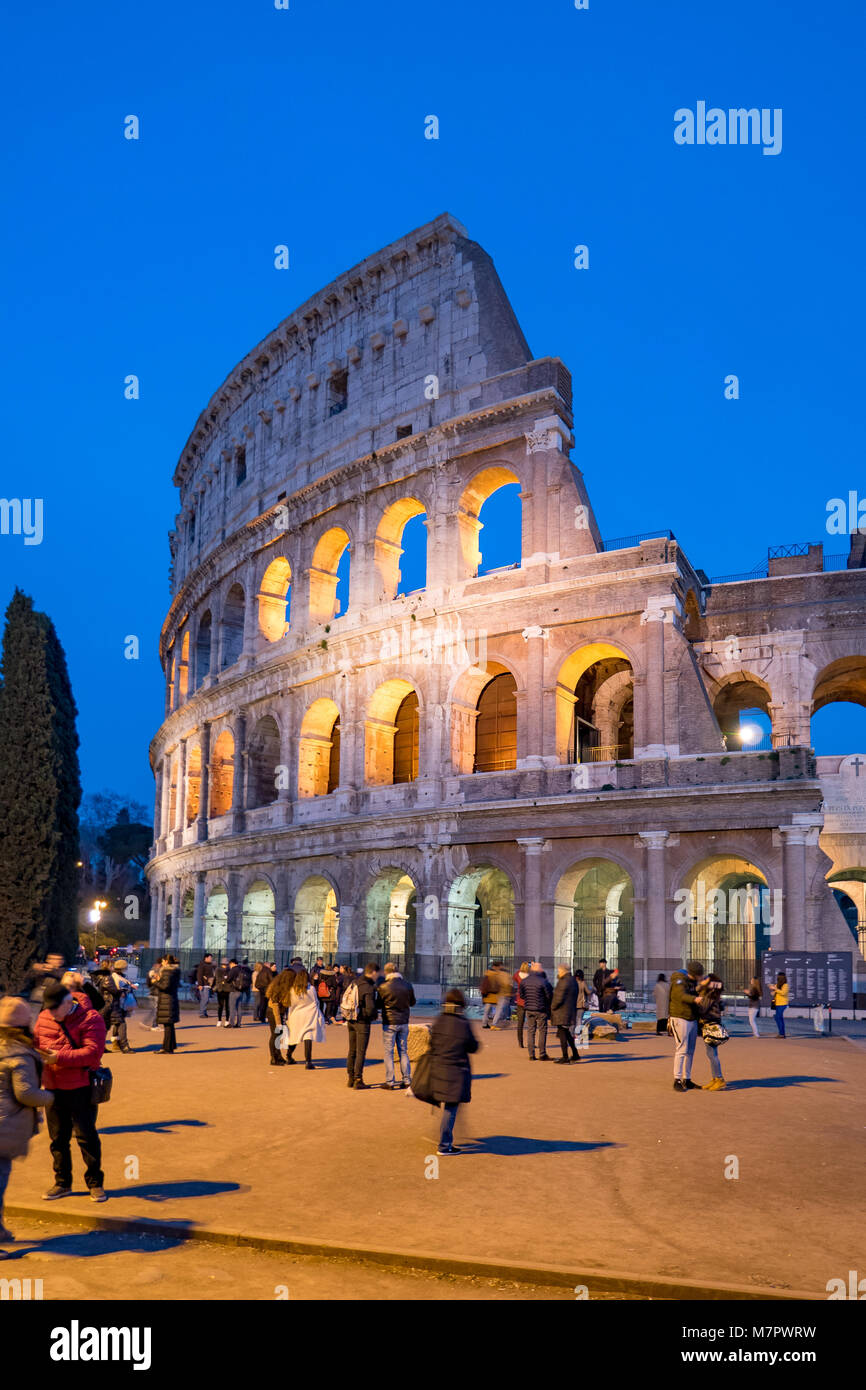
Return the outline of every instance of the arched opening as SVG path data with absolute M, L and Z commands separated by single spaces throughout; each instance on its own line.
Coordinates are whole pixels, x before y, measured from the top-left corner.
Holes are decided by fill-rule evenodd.
M 452 961 L 452 978 L 474 981 L 492 960 L 501 959 L 507 966 L 514 958 L 514 893 L 510 878 L 499 867 L 479 866 L 468 869 L 455 880 L 450 889 L 448 901 L 448 938 Z
M 381 596 L 385 601 L 426 586 L 426 550 L 427 534 L 424 522 L 426 515 L 423 505 L 415 498 L 403 498 L 388 507 L 382 517 L 375 537 L 375 560 L 381 584 Z
M 860 866 L 835 871 L 830 873 L 827 878 L 837 905 L 843 916 L 861 955 L 866 955 L 866 869 Z
M 848 754 L 866 746 L 866 657 L 853 656 L 837 660 L 825 667 L 816 680 L 811 707 L 811 745 L 817 754 Z
M 245 600 L 244 591 L 240 584 L 233 584 L 228 592 L 223 609 L 222 622 L 222 670 L 227 669 L 235 664 L 241 656 L 243 645 Z
M 365 723 L 365 779 L 368 785 L 386 785 L 414 780 L 418 773 L 419 741 L 418 698 L 410 683 L 403 678 L 394 678 L 385 682 L 374 692 Z
M 740 673 L 721 686 L 713 699 L 713 708 L 728 752 L 772 749 L 772 728 L 769 708 L 770 692 L 765 683 L 746 673 Z
M 679 893 L 675 917 L 685 928 L 684 959 L 693 958 L 701 962 L 707 972 L 718 973 L 727 993 L 742 993 L 753 976 L 761 976 L 761 954 L 769 949 L 777 906 L 774 895 L 770 894 L 765 875 L 752 863 L 738 855 L 709 857 L 695 868 L 683 883 L 686 894 Z
M 278 557 L 270 562 L 264 574 L 258 596 L 258 617 L 260 633 L 270 642 L 277 642 L 289 631 L 290 621 L 291 579 L 291 569 L 288 561 L 283 557 Z
M 487 682 L 479 695 L 476 708 L 474 772 L 489 772 L 516 769 L 517 753 L 517 716 L 516 683 L 510 671 L 502 671 Z
M 186 825 L 191 826 L 196 820 L 199 813 L 201 789 L 201 748 L 197 742 L 188 747 L 186 780 L 187 784 L 186 807 Z
M 187 629 L 183 635 L 181 646 L 181 652 L 178 676 L 178 705 L 182 705 L 187 698 L 189 685 L 189 669 L 190 635 Z
M 634 677 L 631 662 L 624 651 L 608 643 L 598 642 L 585 645 L 565 659 L 559 671 L 556 690 L 556 725 L 557 755 L 563 763 L 603 762 L 624 760 L 634 757 Z
M 202 616 L 199 622 L 196 646 L 196 683 L 199 688 L 210 673 L 212 641 L 212 615 L 208 609 Z
M 170 758 L 169 775 L 168 813 L 166 831 L 171 832 L 176 825 L 179 765 L 177 756 Z
M 192 949 L 194 929 L 194 892 L 189 888 L 181 897 L 181 914 L 179 926 L 179 938 L 177 943 L 180 950 L 187 950 Z
M 321 698 L 313 702 L 305 713 L 301 726 L 299 745 L 298 798 L 308 798 L 327 795 L 338 789 L 340 770 L 340 722 L 338 706 L 331 699 Z
M 204 928 L 205 950 L 220 955 L 225 953 L 227 945 L 228 907 L 228 895 L 223 885 L 216 885 L 208 895 L 205 911 Z
M 275 904 L 273 891 L 267 881 L 259 880 L 252 884 L 245 894 L 242 907 L 242 937 L 240 949 L 242 955 L 265 960 L 273 957 L 275 942 Z
M 367 894 L 366 909 L 366 946 L 369 953 L 381 963 L 392 961 L 402 970 L 406 965 L 412 974 L 416 939 L 416 909 L 417 897 L 415 885 L 410 876 L 398 868 L 391 867 L 381 872 Z
M 231 810 L 234 767 L 234 740 L 230 730 L 223 730 L 215 742 L 211 759 L 210 778 L 210 801 L 209 816 L 214 817 L 223 816 Z
M 327 879 L 320 875 L 312 875 L 304 881 L 296 895 L 294 912 L 295 949 L 307 966 L 319 955 L 330 961 L 337 949 L 339 914 L 336 892 Z
M 309 574 L 310 592 L 310 621 L 316 623 L 329 623 L 333 618 L 346 612 L 349 604 L 350 541 L 346 532 L 341 527 L 333 527 L 326 531 L 316 545 Z
M 701 640 L 703 633 L 703 628 L 699 603 L 694 590 L 689 590 L 686 596 L 684 607 L 683 634 L 688 641 L 693 642 Z
M 574 863 L 558 881 L 554 910 L 555 952 L 557 961 L 570 962 L 573 968 L 581 967 L 590 980 L 601 957 L 607 961 L 608 969 L 618 968 L 626 990 L 634 988 L 634 888 L 630 873 L 617 863 L 600 856 Z
M 265 715 L 257 721 L 249 740 L 247 766 L 247 805 L 250 809 L 270 804 L 277 800 L 280 760 L 280 733 L 275 719 L 270 715 Z
M 489 573 L 493 570 L 518 566 L 522 559 L 520 481 L 512 470 L 504 466 L 494 466 L 483 470 L 469 482 L 460 499 L 457 518 L 460 541 L 463 577 L 469 577 Z M 479 540 L 482 527 L 487 527 L 488 533 L 481 548 Z

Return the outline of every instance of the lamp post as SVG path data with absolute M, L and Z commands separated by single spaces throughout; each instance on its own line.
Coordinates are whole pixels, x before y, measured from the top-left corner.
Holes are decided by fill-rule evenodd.
M 97 947 L 98 928 L 101 917 L 101 912 L 107 907 L 107 903 L 103 900 L 96 900 L 88 915 L 89 921 L 93 924 L 94 946 L 94 959 L 96 959 Z

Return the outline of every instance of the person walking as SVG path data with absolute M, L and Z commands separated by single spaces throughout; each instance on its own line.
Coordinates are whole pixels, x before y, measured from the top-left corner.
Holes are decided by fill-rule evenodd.
M 689 959 L 684 970 L 672 971 L 669 1004 L 669 1028 L 676 1042 L 673 1089 L 680 1092 L 701 1088 L 691 1081 L 691 1072 L 697 1037 L 697 1014 L 695 1006 L 697 995 L 697 983 L 704 975 L 703 963 Z
M 411 1077 L 411 1069 L 408 1051 L 410 1009 L 416 1005 L 416 998 L 411 984 L 406 981 L 393 963 L 389 962 L 384 966 L 385 980 L 378 988 L 378 1003 L 381 1010 L 385 1073 L 385 1088 L 392 1090 L 408 1089 Z M 395 1044 L 399 1053 L 402 1080 L 402 1084 L 395 1080 L 394 1056 Z
M 775 1011 L 775 1019 L 779 1037 L 786 1038 L 785 1023 L 785 1012 L 789 1002 L 789 987 L 786 974 L 780 971 L 777 975 L 775 986 L 771 987 L 772 1004 Z
M 489 1028 L 498 1006 L 500 995 L 498 973 L 501 963 L 497 961 L 492 963 L 482 976 L 479 987 L 483 1005 L 482 1016 L 482 1028 Z
M 668 1014 L 670 994 L 670 985 L 664 974 L 660 972 L 653 990 L 656 1018 L 656 1035 L 662 1034 L 667 1031 Z
M 514 990 L 515 1013 L 517 1026 L 517 1041 L 520 1048 L 525 1047 L 524 1040 L 525 1000 L 523 993 L 523 985 L 529 973 L 529 962 L 523 962 L 513 976 Z
M 752 977 L 745 993 L 747 1002 L 748 1019 L 752 1035 L 756 1037 L 761 1037 L 757 1024 L 763 992 L 761 981 L 758 977 Z
M 36 1048 L 31 1027 L 30 1008 L 24 1000 L 15 996 L 4 996 L 0 1001 L 0 1243 L 12 1242 L 15 1238 L 3 1220 L 4 1197 L 10 1175 L 13 1158 L 26 1156 L 30 1140 L 38 1133 L 39 1118 L 38 1109 L 52 1104 L 53 1091 L 41 1088 L 42 1057 Z
M 442 1106 L 442 1116 L 437 1154 L 442 1157 L 461 1153 L 453 1143 L 454 1125 L 460 1105 L 471 1101 L 471 1069 L 469 1057 L 478 1051 L 480 1045 L 465 1015 L 465 997 L 460 989 L 450 989 L 446 994 L 443 1012 L 435 1019 L 431 1027 L 430 1049 L 431 1053 L 431 1085 L 434 1101 Z
M 350 981 L 343 995 L 341 1007 L 347 1022 L 348 1043 L 347 1060 L 348 1087 L 359 1090 L 370 1089 L 363 1079 L 363 1071 L 369 1041 L 371 1026 L 378 1013 L 376 978 L 378 973 L 378 967 L 371 963 L 366 966 L 363 972 Z
M 277 1047 L 275 1037 L 277 1031 L 285 1022 L 291 1002 L 290 991 L 295 978 L 295 971 L 287 968 L 275 976 L 268 987 L 266 1020 L 269 1027 L 268 1043 L 271 1066 L 282 1066 L 287 1064 Z
M 529 973 L 523 984 L 526 1014 L 527 1048 L 530 1060 L 551 1060 L 546 1049 L 548 1022 L 550 1015 L 550 1004 L 553 991 L 542 965 L 537 961 L 532 961 Z
M 208 1018 L 207 1008 L 216 977 L 216 970 L 211 952 L 206 952 L 196 971 L 196 983 L 199 993 L 199 1017 L 204 1019 Z
M 157 1051 L 161 1053 L 173 1053 L 177 1048 L 175 1026 L 179 1021 L 180 1014 L 179 1005 L 180 966 L 174 955 L 169 953 L 163 957 L 160 972 L 156 983 L 158 998 L 156 1018 L 157 1026 L 163 1026 L 163 1044 Z
M 556 1027 L 562 1054 L 561 1059 L 554 1059 L 559 1064 L 567 1064 L 571 1061 L 577 1062 L 581 1061 L 573 1035 L 577 1011 L 578 986 L 569 966 L 560 963 L 557 970 L 558 977 L 551 1000 L 551 1021 Z
M 216 969 L 214 987 L 217 999 L 217 1026 L 230 1027 L 230 999 L 232 988 L 230 977 L 231 971 L 237 962 L 228 962 L 223 958 Z
M 724 1008 L 721 998 L 723 983 L 719 976 L 711 972 L 699 982 L 695 1006 L 701 1037 L 704 1042 L 711 1072 L 711 1082 L 703 1089 L 718 1090 L 727 1088 L 719 1058 L 719 1049 L 723 1040 L 720 1035 L 722 1012 Z
M 577 987 L 576 1014 L 575 1018 L 574 1031 L 575 1037 L 581 1033 L 583 1026 L 583 1016 L 590 1006 L 591 988 L 585 979 L 584 971 L 578 968 L 574 972 L 574 976 Z
M 490 1026 L 492 1031 L 499 1031 L 508 1023 L 513 991 L 511 977 L 501 961 L 494 969 L 494 975 L 498 985 L 498 991 L 496 1009 Z
M 44 1200 L 54 1200 L 70 1194 L 72 1189 L 71 1138 L 76 1137 L 85 1165 L 85 1181 L 92 1201 L 103 1202 L 108 1199 L 104 1190 L 101 1144 L 96 1126 L 97 1108 L 91 1101 L 90 1070 L 99 1067 L 105 1047 L 106 1024 L 84 994 L 71 992 L 59 981 L 48 981 L 45 986 L 41 1010 L 32 1029 L 36 1046 L 45 1056 L 42 1080 L 45 1089 L 53 1091 L 53 1100 L 46 1113 L 54 1173 L 54 1185 L 43 1194 Z
M 267 1023 L 267 1010 L 268 1004 L 267 991 L 275 977 L 268 965 L 264 963 L 257 963 L 253 976 L 253 988 L 257 996 L 254 1015 L 258 1022 Z
M 294 1051 L 301 1041 L 304 1045 L 305 1067 L 309 1070 L 315 1069 L 312 1060 L 312 1042 L 322 1043 L 325 1039 L 325 1026 L 315 991 L 305 970 L 301 970 L 296 973 L 289 990 L 289 1010 L 287 1022 L 289 1031 L 288 1064 L 295 1064 Z
M 242 1022 L 244 1003 L 251 989 L 251 973 L 247 964 L 231 961 L 228 979 L 230 990 L 229 1002 L 230 1008 L 230 1017 L 229 1026 L 233 1028 L 241 1028 Z

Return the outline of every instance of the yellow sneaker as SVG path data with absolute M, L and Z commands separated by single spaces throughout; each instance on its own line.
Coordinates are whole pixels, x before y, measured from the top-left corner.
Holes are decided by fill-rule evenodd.
M 726 1082 L 724 1079 L 714 1078 L 704 1089 L 715 1091 L 726 1089 Z

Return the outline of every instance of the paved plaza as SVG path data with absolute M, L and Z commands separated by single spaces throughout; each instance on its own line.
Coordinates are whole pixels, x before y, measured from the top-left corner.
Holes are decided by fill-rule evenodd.
M 388 1252 L 407 1263 L 432 1257 L 469 1266 L 538 1267 L 542 1285 L 559 1271 L 584 1271 L 591 1298 L 593 1277 L 624 1275 L 646 1296 L 682 1296 L 690 1283 L 766 1294 L 826 1296 L 826 1282 L 863 1266 L 862 1226 L 855 1218 L 866 1128 L 863 1106 L 866 1046 L 843 1037 L 735 1038 L 722 1049 L 727 1091 L 674 1093 L 668 1037 L 636 1034 L 585 1048 L 581 1065 L 530 1064 L 511 1030 L 481 1033 L 472 1103 L 461 1112 L 463 1153 L 433 1166 L 435 1117 L 408 1093 L 385 1091 L 380 1028 L 372 1029 L 367 1093 L 346 1089 L 345 1028 L 334 1026 L 315 1055 L 316 1069 L 268 1067 L 265 1028 L 248 1022 L 235 1032 L 183 1012 L 175 1056 L 156 1053 L 160 1036 L 132 1023 L 133 1056 L 111 1055 L 115 1095 L 101 1113 L 108 1204 L 96 1208 L 87 1198 L 75 1152 L 76 1195 L 53 1205 L 39 1200 L 52 1175 L 44 1131 L 14 1168 L 8 1192 L 8 1223 L 32 1240 L 33 1222 L 147 1220 L 170 1241 L 190 1230 L 267 1247 L 269 1242 L 295 1241 L 338 1251 Z M 147 1283 L 141 1297 L 212 1297 L 198 1256 L 184 1254 L 192 1263 L 189 1278 Z M 700 1043 L 693 1077 L 703 1083 L 710 1075 Z M 37 1255 L 15 1262 L 14 1274 L 36 1274 Z M 354 1277 L 344 1265 L 337 1282 Z

